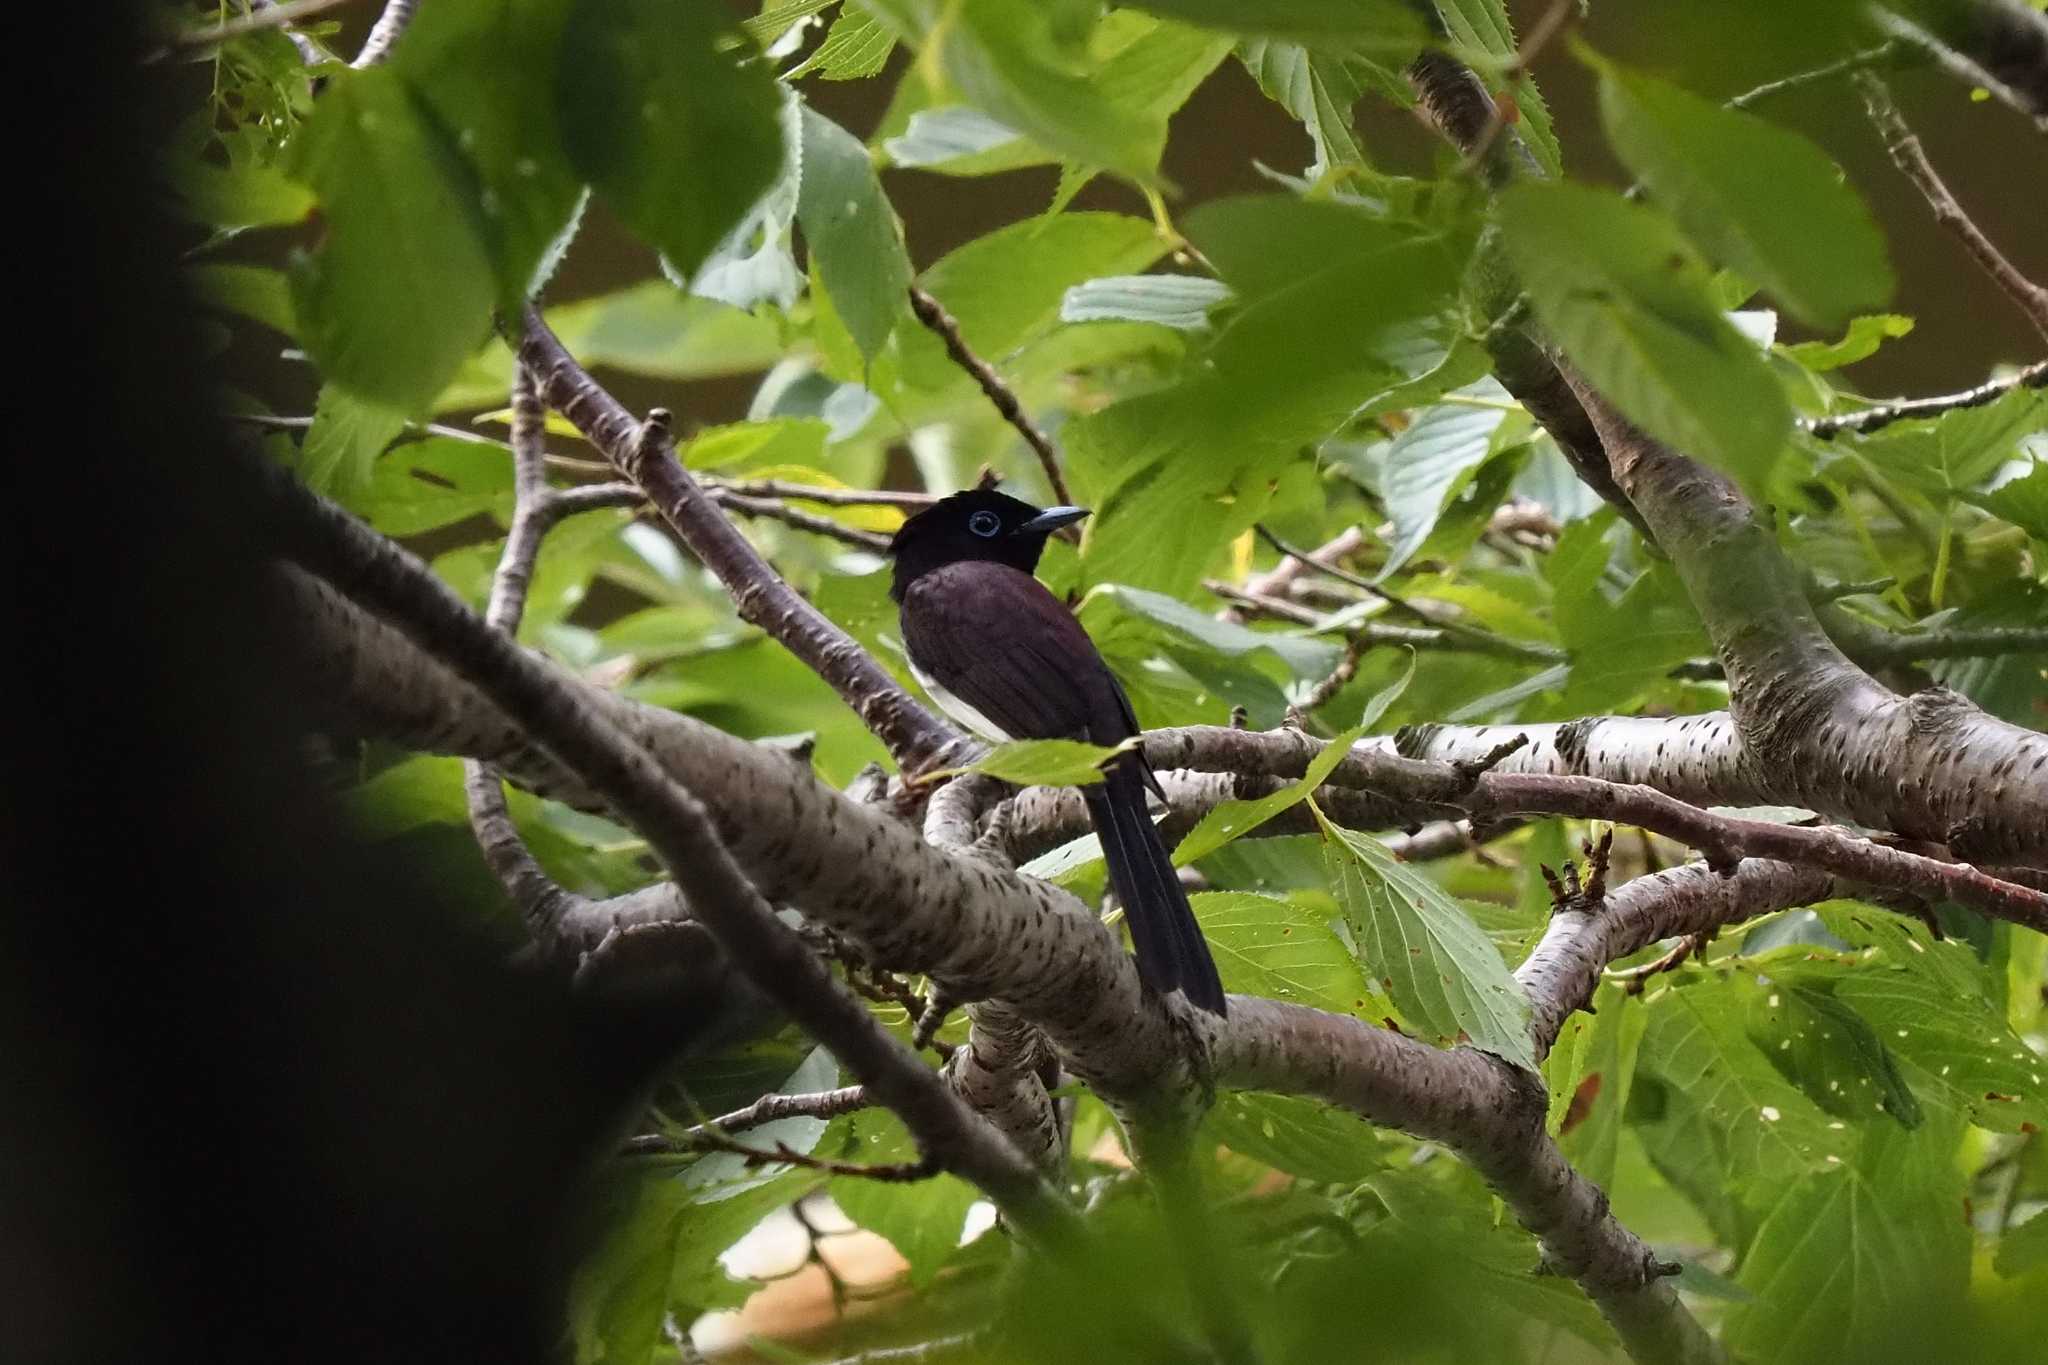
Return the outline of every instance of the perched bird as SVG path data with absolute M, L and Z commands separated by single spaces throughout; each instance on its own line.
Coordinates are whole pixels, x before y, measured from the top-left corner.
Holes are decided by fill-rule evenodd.
M 934 700 L 953 718 L 990 741 L 1063 738 L 1112 747 L 1140 732 L 1122 687 L 1070 611 L 1033 577 L 1048 535 L 1089 514 L 1077 506 L 1041 509 L 990 489 L 978 488 L 948 496 L 904 523 L 893 540 L 894 574 L 891 589 L 911 669 Z M 1179 989 L 1192 1004 L 1221 1016 L 1227 1007 L 1217 971 L 1174 868 L 1147 811 L 1147 790 L 1160 791 L 1143 753 L 1133 749 L 1107 763 L 1104 782 L 1081 788 L 1118 898 L 1125 909 L 1142 981 L 1162 995 Z

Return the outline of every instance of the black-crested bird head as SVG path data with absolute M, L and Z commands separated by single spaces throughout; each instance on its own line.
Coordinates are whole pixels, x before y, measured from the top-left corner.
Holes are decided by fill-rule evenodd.
M 1034 572 L 1048 535 L 1088 515 L 1088 509 L 1070 506 L 1042 509 L 989 488 L 975 488 L 948 496 L 907 520 L 895 535 L 890 548 L 896 562 L 890 596 L 900 602 L 907 587 L 924 573 L 961 561 L 985 561 L 1003 564 L 1029 574 Z

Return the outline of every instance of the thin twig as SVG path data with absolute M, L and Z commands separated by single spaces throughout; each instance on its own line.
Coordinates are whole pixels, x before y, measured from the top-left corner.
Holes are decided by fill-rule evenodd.
M 1892 161 L 1911 180 L 1932 209 L 1936 220 L 1961 242 L 1976 262 L 2022 310 L 2036 330 L 2048 339 L 2048 290 L 2028 279 L 1999 250 L 1967 214 L 1930 161 L 1920 141 L 1899 112 L 1883 79 L 1865 70 L 1855 77 L 1864 99 L 1867 116 L 1879 134 Z
M 1019 433 L 1036 454 L 1057 502 L 1064 505 L 1074 502 L 1049 437 L 1026 414 L 1016 395 L 992 368 L 972 352 L 961 335 L 959 325 L 932 294 L 913 284 L 909 290 L 910 303 L 919 321 L 942 340 L 952 361 L 974 379 L 995 408 Z
M 1764 83 L 1725 101 L 1724 108 L 1744 110 L 1761 101 L 1798 88 L 1858 71 L 1885 61 L 1898 53 L 1896 42 L 1887 41 L 1827 64 Z
M 1551 647 L 1512 640 L 1458 621 L 1442 618 L 1413 604 L 1404 598 L 1365 578 L 1337 565 L 1316 562 L 1309 553 L 1291 545 L 1261 523 L 1253 529 L 1278 552 L 1305 561 L 1314 569 L 1360 589 L 1387 603 L 1389 607 L 1432 627 L 1464 638 L 1472 648 L 1506 656 L 1557 663 L 1559 655 Z
M 485 616 L 487 626 L 516 637 L 543 539 L 561 517 L 561 507 L 548 488 L 545 470 L 545 416 L 529 371 L 516 365 L 511 395 L 514 474 L 514 510 L 501 557 L 492 580 Z M 549 943 L 560 921 L 583 901 L 552 880 L 531 852 L 512 819 L 501 779 L 477 760 L 464 761 L 465 791 L 471 828 L 488 867 L 496 875 L 539 943 Z
M 705 1153 L 727 1153 L 740 1156 L 748 1167 L 777 1164 L 892 1183 L 907 1183 L 928 1179 L 940 1173 L 939 1165 L 928 1157 L 905 1163 L 859 1163 L 816 1157 L 797 1151 L 780 1141 L 771 1148 L 757 1148 L 714 1132 L 693 1129 L 686 1135 L 644 1135 L 628 1139 L 622 1150 L 622 1156 L 659 1156 Z
M 1899 421 L 1935 417 L 1950 411 L 1987 405 L 2020 388 L 2048 388 L 2048 359 L 2030 364 L 2013 373 L 1953 394 L 1891 400 L 1856 412 L 1823 418 L 1800 419 L 1800 427 L 1818 439 L 1830 439 L 1843 432 L 1869 434 Z
M 1429 626 L 1399 626 L 1375 622 L 1353 625 L 1295 602 L 1257 595 L 1216 580 L 1204 580 L 1204 589 L 1227 601 L 1242 615 L 1282 620 L 1302 626 L 1318 634 L 1331 634 L 1347 640 L 1360 639 L 1369 644 L 1471 652 L 1514 658 L 1563 662 L 1567 652 L 1540 644 L 1510 640 L 1482 633 L 1475 635 L 1452 632 L 1450 624 L 1432 618 Z M 1308 596 L 1308 585 L 1296 585 L 1294 590 Z M 1344 605 L 1356 605 L 1356 598 Z
M 1501 96 L 1494 99 L 1487 121 L 1468 150 L 1459 169 L 1466 174 L 1480 165 L 1509 122 L 1512 102 L 1512 87 L 1526 76 L 1534 62 L 1552 40 L 1574 21 L 1578 12 L 1578 0 L 1554 0 L 1553 4 L 1535 23 L 1519 48 L 1515 57 L 1501 72 Z
M 748 516 L 769 519 L 879 555 L 887 553 L 892 542 L 889 536 L 852 527 L 828 517 L 793 507 L 779 499 L 746 496 L 717 486 L 706 489 L 719 506 Z
M 419 0 L 387 0 L 385 7 L 369 33 L 361 50 L 350 64 L 354 69 L 363 69 L 380 64 L 389 58 L 395 44 L 413 19 Z
M 873 1103 L 863 1086 L 853 1085 L 819 1092 L 777 1093 L 762 1096 L 751 1104 L 696 1125 L 679 1134 L 646 1135 L 631 1140 L 642 1145 L 634 1150 L 683 1150 L 679 1147 L 661 1147 L 662 1143 L 687 1143 L 707 1134 L 732 1135 L 771 1123 L 793 1118 L 829 1119 L 872 1107 Z
M 705 486 L 743 497 L 812 502 L 820 505 L 856 507 L 873 506 L 897 508 L 907 511 L 923 510 L 940 499 L 936 494 L 914 491 L 824 487 L 776 480 L 725 479 L 707 475 L 700 480 Z
M 2019 0 L 1961 0 L 1961 5 L 1913 6 L 1923 18 L 1944 12 L 1964 20 L 1961 26 L 1946 25 L 1940 37 L 1891 5 L 1871 4 L 1868 11 L 1878 27 L 1928 54 L 1939 68 L 1956 80 L 1984 90 L 2005 105 L 2029 117 L 2040 132 L 2048 133 L 2048 95 L 2037 69 L 2038 57 L 2028 62 L 2048 41 L 2048 20 Z M 1969 45 L 1965 51 L 1950 45 L 1950 40 Z M 2021 83 L 2015 84 L 2004 77 L 2013 76 Z
M 1336 666 L 1307 693 L 1297 705 L 1302 713 L 1312 713 L 1328 702 L 1356 676 L 1362 654 L 1369 645 L 1369 637 L 1361 630 L 1348 639 L 1343 653 Z

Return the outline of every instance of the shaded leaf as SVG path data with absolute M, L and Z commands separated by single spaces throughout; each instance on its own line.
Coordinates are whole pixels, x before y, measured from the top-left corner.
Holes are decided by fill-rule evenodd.
M 1618 154 L 1705 254 L 1742 273 L 1802 320 L 1817 326 L 1839 325 L 1859 311 L 1880 307 L 1888 300 L 1893 284 L 1883 239 L 1863 204 L 1827 155 L 1805 138 L 1743 111 L 1731 110 L 1655 78 L 1600 60 L 1600 108 L 1607 133 Z
M 397 72 L 383 66 L 337 78 L 295 140 L 290 170 L 320 198 L 326 233 L 317 252 L 295 258 L 291 274 L 293 307 L 301 339 L 325 376 L 361 399 L 408 415 L 427 406 L 484 336 L 497 291 L 493 264 L 464 200 L 472 175 L 446 131 L 425 111 Z
M 1707 271 L 1661 215 L 1609 192 L 1576 186 L 1519 185 L 1501 196 L 1500 212 L 1509 252 L 1540 316 L 1591 379 L 1624 414 L 1683 453 L 1707 460 L 1751 487 L 1763 483 L 1790 434 L 1790 411 L 1772 373 L 1755 347 L 1738 333 L 1706 294 Z
M 636 233 L 655 246 L 682 276 L 691 275 L 773 181 L 784 157 L 775 83 L 761 63 L 739 64 L 735 54 L 715 50 L 720 12 L 714 7 L 670 4 L 660 0 L 577 0 L 564 31 L 556 92 L 564 145 L 577 170 Z

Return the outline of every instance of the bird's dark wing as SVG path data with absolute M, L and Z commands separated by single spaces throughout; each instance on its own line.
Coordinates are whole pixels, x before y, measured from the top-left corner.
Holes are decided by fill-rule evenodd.
M 904 593 L 900 616 L 906 650 L 920 672 L 1013 739 L 1074 738 L 1111 746 L 1137 732 L 1135 719 L 1120 686 L 1073 615 L 1034 578 L 1015 569 L 985 561 L 953 564 L 921 575 Z

